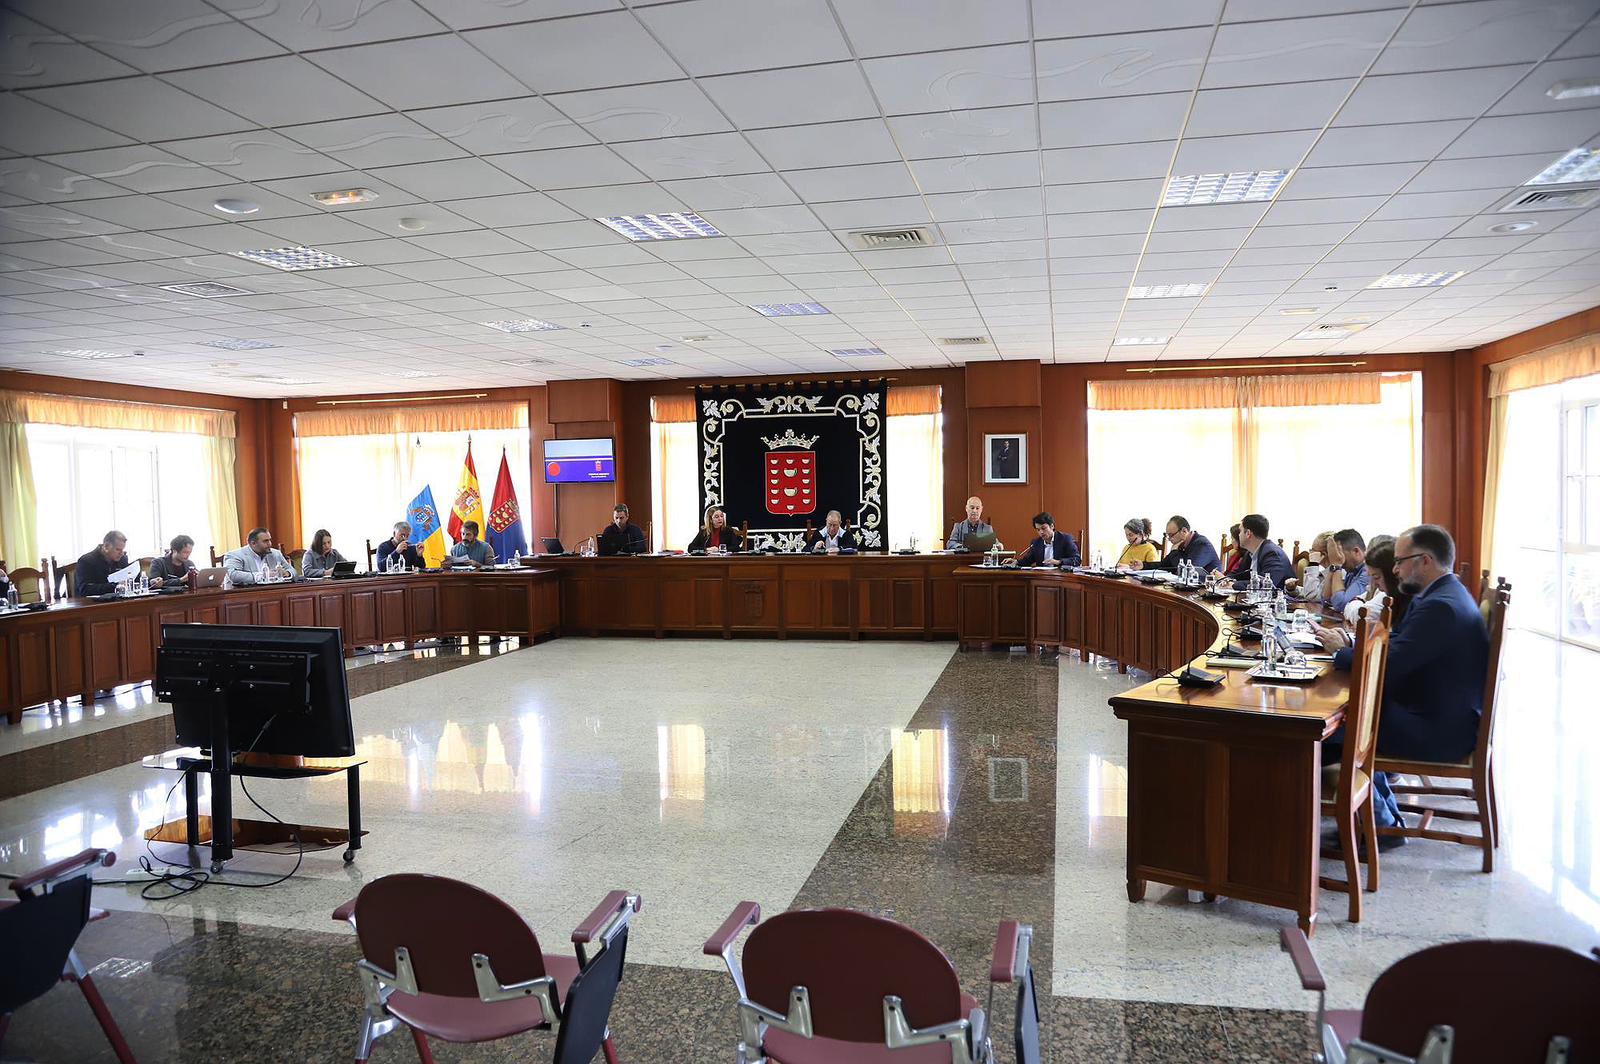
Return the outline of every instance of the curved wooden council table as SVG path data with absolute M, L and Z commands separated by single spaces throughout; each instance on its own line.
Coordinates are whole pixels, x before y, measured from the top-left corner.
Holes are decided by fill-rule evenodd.
M 1301 928 L 1311 934 L 1316 921 L 1320 838 L 1321 741 L 1340 727 L 1349 696 L 1348 675 L 1328 669 L 1310 685 L 1255 682 L 1238 669 L 1212 669 L 1225 677 L 1216 689 L 1187 688 L 1167 675 L 1192 662 L 1206 668 L 1205 652 L 1218 647 L 1235 622 L 1219 607 L 1190 595 L 1134 581 L 1050 570 L 966 568 L 956 573 L 962 647 L 1022 644 L 1080 650 L 1157 674 L 1156 679 L 1108 700 L 1118 717 L 1128 722 L 1127 884 L 1130 901 L 1142 901 L 1149 881 L 1294 910 Z

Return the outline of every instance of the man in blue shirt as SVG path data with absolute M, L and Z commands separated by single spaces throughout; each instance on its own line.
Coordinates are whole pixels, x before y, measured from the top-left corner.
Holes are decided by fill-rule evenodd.
M 1252 556 L 1250 573 L 1266 575 L 1271 581 L 1273 588 L 1281 590 L 1285 581 L 1293 576 L 1293 566 L 1283 548 L 1268 538 L 1270 527 L 1267 518 L 1259 514 L 1248 514 L 1240 519 L 1240 546 Z M 1242 588 L 1248 586 L 1248 579 L 1241 579 L 1235 582 L 1237 587 Z
M 1080 551 L 1072 535 L 1056 531 L 1053 516 L 1048 512 L 1042 512 L 1034 516 L 1032 523 L 1037 535 L 1020 557 L 1015 560 L 1015 564 L 1022 567 L 1045 566 L 1078 567 L 1081 563 Z
M 1185 561 L 1191 562 L 1204 572 L 1213 572 L 1220 568 L 1220 559 L 1214 547 L 1207 538 L 1192 529 L 1187 517 L 1174 514 L 1166 524 L 1166 536 L 1169 549 L 1167 554 L 1151 567 L 1175 571 L 1179 563 Z
M 1369 587 L 1369 577 L 1365 563 L 1366 545 L 1361 535 L 1353 527 L 1336 532 L 1334 538 L 1340 549 L 1343 558 L 1342 567 L 1345 572 L 1345 584 L 1343 590 L 1327 598 L 1331 609 L 1342 613 L 1349 602 L 1364 597 Z
M 479 527 L 476 521 L 465 521 L 462 526 L 462 539 L 452 549 L 445 561 L 446 567 L 467 567 L 478 569 L 493 566 L 497 560 L 493 549 L 486 541 L 479 538 Z
M 1419 525 L 1401 534 L 1396 543 L 1394 568 L 1400 591 L 1413 597 L 1401 623 L 1396 624 L 1390 640 L 1378 732 L 1378 751 L 1382 756 L 1449 763 L 1466 758 L 1476 746 L 1488 657 L 1488 634 L 1477 602 L 1454 574 L 1455 546 L 1447 530 L 1435 525 Z M 1398 805 L 1384 772 L 1374 779 L 1376 819 L 1380 827 L 1400 825 Z M 1335 653 L 1335 668 L 1349 669 L 1354 655 L 1337 631 L 1318 629 L 1318 638 Z M 1336 763 L 1342 754 L 1343 730 L 1322 744 L 1323 764 Z M 1382 836 L 1380 850 L 1403 844 L 1404 837 Z

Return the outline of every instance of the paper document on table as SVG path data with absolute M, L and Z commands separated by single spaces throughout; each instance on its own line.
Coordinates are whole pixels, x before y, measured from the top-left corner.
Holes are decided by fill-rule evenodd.
M 140 565 L 136 560 L 124 568 L 114 572 L 108 576 L 108 581 L 114 584 L 137 576 L 140 572 Z

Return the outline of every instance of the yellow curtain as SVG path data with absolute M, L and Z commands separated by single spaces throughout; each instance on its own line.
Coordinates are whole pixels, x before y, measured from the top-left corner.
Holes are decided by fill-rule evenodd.
M 940 385 L 929 386 L 900 386 L 888 388 L 886 414 L 891 417 L 898 416 L 940 414 L 942 407 L 942 398 Z
M 235 413 L 226 410 L 124 402 L 35 393 L 22 393 L 14 397 L 19 420 L 25 423 L 52 424 L 93 428 L 235 437 L 237 432 L 237 419 Z
M 1480 542 L 1480 565 L 1495 573 L 1494 556 L 1495 526 L 1503 456 L 1506 441 L 1507 419 L 1510 402 L 1509 393 L 1492 396 L 1487 438 L 1483 509 L 1481 517 Z
M 0 558 L 13 568 L 38 566 L 40 558 L 34 518 L 36 503 L 31 461 L 26 434 L 26 427 L 19 397 L 0 395 Z
M 206 464 L 209 470 L 208 515 L 212 539 L 211 543 L 225 552 L 241 544 L 243 539 L 238 513 L 236 483 L 236 439 L 231 436 L 207 436 L 205 442 Z
M 651 398 L 651 420 L 656 423 L 679 423 L 696 421 L 695 399 L 693 393 L 685 392 L 680 394 L 657 395 Z
M 1381 400 L 1382 373 L 1351 373 L 1158 380 L 1136 379 L 1089 383 L 1091 410 L 1173 410 L 1259 406 L 1300 406 L 1378 404 Z
M 454 432 L 524 428 L 528 426 L 528 408 L 526 402 L 495 402 L 491 403 L 442 403 L 434 405 L 399 406 L 352 406 L 300 412 L 294 415 L 294 433 L 296 437 L 356 436 L 415 433 Z
M 1490 366 L 1489 396 L 1495 397 L 1503 396 L 1515 391 L 1555 384 L 1580 377 L 1600 374 L 1600 334 L 1589 334 Z

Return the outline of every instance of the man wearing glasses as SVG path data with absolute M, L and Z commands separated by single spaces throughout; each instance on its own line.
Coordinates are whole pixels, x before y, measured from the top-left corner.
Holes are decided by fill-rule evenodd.
M 1394 571 L 1401 591 L 1413 597 L 1401 624 L 1397 624 L 1390 639 L 1378 733 L 1378 753 L 1386 757 L 1443 762 L 1459 761 L 1473 752 L 1477 739 L 1488 653 L 1488 634 L 1477 602 L 1454 574 L 1455 544 L 1445 528 L 1424 524 L 1402 532 L 1395 545 Z M 1385 774 L 1379 772 L 1374 780 L 1376 817 L 1379 827 L 1400 825 L 1398 805 Z M 1335 668 L 1349 669 L 1354 654 L 1338 632 L 1318 627 L 1317 634 L 1325 647 L 1335 652 Z M 1339 763 L 1343 738 L 1342 730 L 1322 743 L 1323 764 Z M 1380 851 L 1402 845 L 1405 838 L 1380 836 Z

